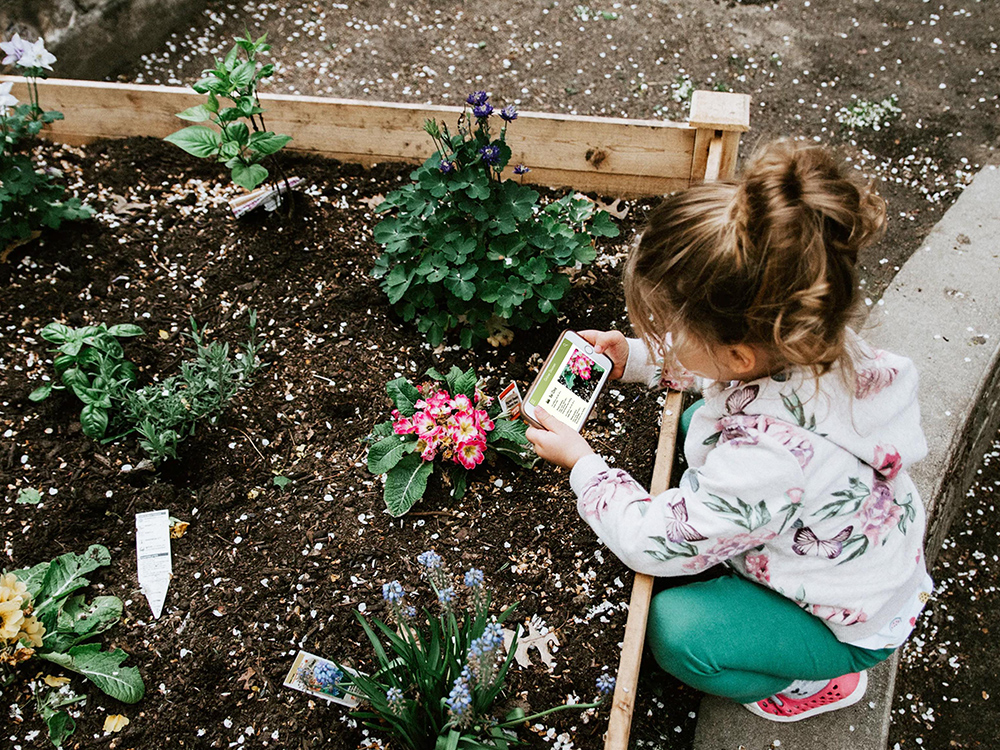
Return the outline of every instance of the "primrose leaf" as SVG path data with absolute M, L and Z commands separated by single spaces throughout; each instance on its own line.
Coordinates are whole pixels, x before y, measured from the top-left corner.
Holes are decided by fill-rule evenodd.
M 370 448 L 367 462 L 369 471 L 374 474 L 383 474 L 388 472 L 396 466 L 405 454 L 414 450 L 416 446 L 416 441 L 403 439 L 399 436 L 393 435 L 377 442 Z
M 459 374 L 455 379 L 452 389 L 453 395 L 458 394 L 463 394 L 471 400 L 474 400 L 476 387 L 478 382 L 478 379 L 473 368 L 471 368 L 466 371 Z
M 38 657 L 85 676 L 109 696 L 127 703 L 134 703 L 142 698 L 145 688 L 137 667 L 121 667 L 122 662 L 129 656 L 124 651 L 117 649 L 102 653 L 100 644 L 94 643 L 75 646 L 65 653 L 41 651 L 35 653 Z
M 167 136 L 163 139 L 177 146 L 189 153 L 200 158 L 206 158 L 215 156 L 221 145 L 222 141 L 220 133 L 208 127 L 198 125 L 186 127 Z
M 54 559 L 42 570 L 40 565 L 28 571 L 29 577 L 33 579 L 40 573 L 44 575 L 37 591 L 33 595 L 36 613 L 43 613 L 57 610 L 62 600 L 74 591 L 90 583 L 84 576 L 99 567 L 109 565 L 112 557 L 106 547 L 96 544 L 90 546 L 84 554 L 67 553 Z M 23 580 L 22 575 L 17 576 Z
M 384 493 L 384 500 L 392 516 L 397 517 L 404 515 L 422 496 L 426 489 L 428 479 L 433 469 L 433 463 L 429 461 L 423 461 L 419 455 L 411 453 L 400 460 L 392 470 L 388 472 Z
M 387 393 L 394 403 L 397 409 L 403 416 L 408 417 L 413 416 L 416 410 L 415 403 L 422 398 L 419 391 L 404 378 L 401 377 L 387 383 L 386 388 Z

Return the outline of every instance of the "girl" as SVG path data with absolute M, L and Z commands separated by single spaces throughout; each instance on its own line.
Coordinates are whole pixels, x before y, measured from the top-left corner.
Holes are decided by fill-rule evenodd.
M 856 703 L 865 694 L 867 668 L 887 658 L 908 636 L 932 588 L 923 558 L 924 508 L 906 468 L 926 454 L 916 395 L 917 373 L 910 360 L 868 347 L 847 325 L 858 301 L 857 254 L 884 226 L 884 202 L 852 182 L 824 149 L 781 140 L 764 149 L 738 181 L 700 185 L 668 197 L 653 213 L 625 269 L 625 295 L 630 319 L 640 339 L 628 339 L 616 331 L 582 333 L 615 363 L 611 377 L 674 388 L 703 378 L 704 405 L 693 413 L 683 445 L 689 466 L 677 487 L 652 498 L 627 472 L 609 467 L 581 436 L 539 409 L 543 429 L 527 429 L 538 456 L 569 469 L 579 512 L 608 547 L 633 570 L 656 576 L 687 576 L 725 562 L 730 574 L 666 589 L 652 598 L 647 639 L 660 666 L 697 689 L 738 700 L 754 713 L 776 721 L 794 721 Z

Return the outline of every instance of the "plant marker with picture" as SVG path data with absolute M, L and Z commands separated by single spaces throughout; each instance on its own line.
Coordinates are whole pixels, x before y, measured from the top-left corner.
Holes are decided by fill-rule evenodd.
M 478 389 L 478 380 L 473 369 L 465 371 L 454 366 L 445 377 L 432 368 L 426 374 L 433 380 L 418 387 L 401 377 L 388 383 L 385 389 L 395 405 L 391 419 L 376 426 L 370 438 L 376 441 L 369 450 L 368 467 L 373 474 L 387 474 L 383 497 L 391 514 L 397 517 L 403 515 L 422 497 L 436 462 L 441 463 L 451 484 L 453 497 L 461 498 L 467 486 L 468 473 L 485 460 L 491 452 L 503 454 L 522 466 L 531 466 L 535 459 L 528 451 L 524 423 L 501 415 L 501 405 L 496 400 L 485 398 Z

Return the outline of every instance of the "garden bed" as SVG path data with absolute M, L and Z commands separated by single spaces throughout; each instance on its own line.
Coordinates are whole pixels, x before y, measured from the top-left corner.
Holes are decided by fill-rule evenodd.
M 296 196 L 293 219 L 259 213 L 236 222 L 225 202 L 235 193 L 221 171 L 152 138 L 48 149 L 99 216 L 17 250 L 0 270 L 3 350 L 0 398 L 5 449 L 0 460 L 6 495 L 3 568 L 18 568 L 99 542 L 110 548 L 114 563 L 93 577 L 100 588 L 125 600 L 125 620 L 107 639 L 126 650 L 148 684 L 146 698 L 128 707 L 81 683 L 89 698 L 69 747 L 187 747 L 361 745 L 366 737 L 342 710 L 281 687 L 282 679 L 299 648 L 366 668 L 372 655 L 354 613 L 384 615 L 381 586 L 392 579 L 417 584 L 417 554 L 433 547 L 457 572 L 472 565 L 483 569 L 498 609 L 517 602 L 516 621 L 538 615 L 560 640 L 555 669 L 513 667 L 501 708 L 537 710 L 564 702 L 569 694 L 588 701 L 603 667 L 616 671 L 632 576 L 578 519 L 565 472 L 544 465 L 525 472 L 502 460 L 474 471 L 467 496 L 456 502 L 436 478 L 411 514 L 394 520 L 384 511 L 381 483 L 365 469 L 366 436 L 389 412 L 384 383 L 401 375 L 418 380 L 428 367 L 475 366 L 493 396 L 512 378 L 524 389 L 560 328 L 626 328 L 618 262 L 649 205 L 633 204 L 618 239 L 598 241 L 599 261 L 576 276 L 561 319 L 517 336 L 511 346 L 494 350 L 431 349 L 413 328 L 397 319 L 369 271 L 379 250 L 370 236 L 378 198 L 408 180 L 409 165 L 377 165 L 371 168 L 290 155 L 287 169 L 311 186 Z M 52 369 L 39 329 L 54 319 L 71 324 L 137 323 L 147 334 L 126 343 L 126 354 L 141 366 L 140 383 L 171 375 L 184 357 L 191 315 L 213 340 L 243 341 L 250 309 L 258 310 L 267 368 L 213 428 L 204 424 L 182 447 L 181 457 L 154 472 L 134 470 L 143 456 L 133 439 L 101 446 L 80 432 L 78 402 L 62 393 L 38 405 L 26 397 Z M 596 448 L 648 484 L 657 440 L 658 399 L 635 385 L 612 384 L 586 429 Z M 173 545 L 173 576 L 162 618 L 154 621 L 136 580 L 134 514 L 163 508 L 191 526 Z M 633 735 L 669 747 L 689 744 L 699 695 L 649 668 L 638 692 Z M 601 748 L 607 709 L 584 723 L 578 711 L 551 716 L 549 738 L 519 733 L 538 748 L 566 731 L 576 748 Z M 1 711 L 16 703 L 25 717 L 5 734 L 13 745 L 44 746 L 44 729 L 22 680 L 20 693 L 7 690 Z M 121 713 L 132 722 L 109 741 L 101 730 L 105 715 Z M 18 504 L 15 497 L 27 486 L 43 492 L 41 505 Z

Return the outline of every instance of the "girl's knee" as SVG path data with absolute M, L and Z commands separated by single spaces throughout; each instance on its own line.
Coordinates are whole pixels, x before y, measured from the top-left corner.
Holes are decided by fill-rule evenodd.
M 664 670 L 682 679 L 691 671 L 703 673 L 711 668 L 699 657 L 700 647 L 704 644 L 706 627 L 713 612 L 701 606 L 681 587 L 661 592 L 654 597 L 651 603 L 647 625 L 647 641 L 656 660 Z

